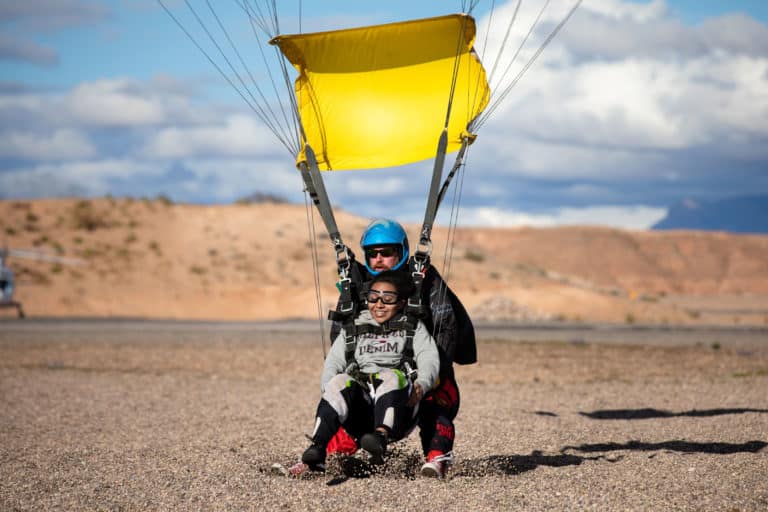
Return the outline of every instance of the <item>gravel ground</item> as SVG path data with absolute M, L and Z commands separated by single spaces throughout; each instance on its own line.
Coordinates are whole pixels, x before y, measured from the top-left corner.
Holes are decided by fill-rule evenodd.
M 369 476 L 342 478 L 340 473 L 296 480 L 273 474 L 272 463 L 292 464 L 306 446 L 316 404 L 322 355 L 317 335 L 305 329 L 259 329 L 200 326 L 148 328 L 140 323 L 82 329 L 65 323 L 34 329 L 12 321 L 0 324 L 0 510 L 592 510 L 768 510 L 768 340 L 752 337 L 744 343 L 720 345 L 704 334 L 701 343 L 676 343 L 668 331 L 665 344 L 597 343 L 582 335 L 572 341 L 512 341 L 500 329 L 479 342 L 480 364 L 456 368 L 463 402 L 457 423 L 456 464 L 445 481 L 415 477 L 421 462 L 416 435 L 396 445 L 383 471 Z

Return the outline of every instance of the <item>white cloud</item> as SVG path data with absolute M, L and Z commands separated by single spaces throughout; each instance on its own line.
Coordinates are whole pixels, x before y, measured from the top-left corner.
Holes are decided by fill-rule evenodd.
M 227 117 L 220 123 L 195 126 L 166 128 L 159 131 L 146 144 L 144 151 L 147 155 L 157 158 L 178 158 L 209 155 L 225 155 L 230 157 L 255 156 L 283 152 L 286 156 L 286 161 L 290 162 L 290 154 L 276 140 L 273 134 L 262 124 L 250 116 L 240 115 L 232 115 Z
M 0 134 L 0 156 L 5 157 L 30 159 L 35 160 L 66 160 L 87 158 L 96 155 L 96 148 L 86 135 L 73 130 L 61 129 L 45 135 L 28 132 L 18 132 L 10 131 Z
M 544 179 L 583 179 L 614 180 L 618 188 L 622 179 L 664 178 L 673 174 L 682 181 L 695 181 L 703 169 L 693 164 L 687 167 L 671 157 L 690 151 L 704 151 L 719 158 L 717 165 L 728 159 L 766 159 L 768 153 L 768 27 L 743 15 L 721 16 L 694 28 L 671 18 L 665 2 L 640 3 L 607 0 L 585 2 L 568 24 L 480 130 L 472 160 L 492 175 L 535 176 Z M 540 35 L 524 47 L 518 70 L 542 40 Z M 551 21 L 563 15 L 568 2 L 552 2 L 560 7 L 546 18 Z M 528 21 L 519 23 L 517 31 L 522 32 L 532 20 L 532 13 L 527 11 Z M 512 2 L 504 8 L 509 11 L 516 2 Z
M 167 119 L 166 112 L 162 102 L 157 96 L 146 93 L 150 92 L 134 86 L 134 82 L 126 79 L 116 79 L 84 83 L 74 89 L 65 100 L 73 117 L 82 123 L 94 125 L 122 126 L 159 124 Z
M 400 177 L 390 177 L 387 171 L 378 170 L 366 171 L 367 177 L 358 177 L 362 173 L 347 173 L 347 175 L 337 175 L 335 181 L 345 194 L 361 197 L 394 196 L 405 193 L 409 191 L 409 183 L 404 179 Z
M 110 180 L 116 178 L 127 179 L 141 175 L 150 175 L 159 172 L 157 166 L 153 163 L 116 159 L 93 161 L 78 161 L 54 164 L 43 164 L 6 170 L 0 174 L 0 190 L 9 192 L 8 197 L 58 197 L 71 194 L 84 195 L 103 195 L 111 193 Z
M 497 227 L 524 226 L 543 227 L 559 225 L 602 225 L 625 229 L 647 229 L 666 215 L 667 209 L 643 206 L 601 206 L 599 207 L 571 208 L 561 208 L 552 213 L 536 214 L 492 207 L 462 208 L 458 223 L 463 226 L 493 226 Z
M 0 172 L 0 190 L 10 190 L 15 197 L 40 197 L 61 195 L 61 189 L 76 188 L 87 194 L 105 194 L 110 192 L 110 178 L 129 179 L 159 174 L 163 171 L 156 163 L 126 159 L 107 159 L 103 160 L 86 160 L 62 163 L 49 163 L 11 169 Z
M 668 12 L 668 8 L 664 0 L 653 0 L 647 3 L 627 2 L 623 0 L 589 0 L 582 4 L 581 10 L 589 10 L 619 22 L 623 22 L 646 23 L 663 18 Z
M 197 176 L 194 181 L 188 180 L 185 185 L 188 191 L 193 191 L 191 187 L 206 187 L 205 192 L 217 201 L 229 201 L 243 197 L 255 191 L 271 193 L 294 200 L 299 200 L 303 189 L 301 177 L 299 173 L 288 159 L 274 159 L 266 158 L 258 160 L 250 159 L 235 158 L 231 159 L 195 159 L 185 160 L 185 168 Z

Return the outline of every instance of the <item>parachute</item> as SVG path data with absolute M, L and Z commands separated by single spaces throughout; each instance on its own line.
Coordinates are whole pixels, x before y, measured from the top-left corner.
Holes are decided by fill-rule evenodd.
M 484 69 L 472 47 L 475 36 L 475 20 L 468 15 L 452 15 L 399 23 L 319 33 L 279 36 L 272 40 L 298 72 L 295 88 L 299 114 L 307 143 L 314 149 L 320 170 L 341 170 L 392 167 L 434 157 L 435 145 L 443 128 L 449 94 L 464 100 L 455 102 L 448 122 L 447 152 L 458 151 L 465 137 L 473 137 L 466 129 L 487 105 L 490 93 Z M 306 160 L 303 150 L 297 159 Z
M 371 26 L 282 36 L 275 1 L 233 0 L 259 40 L 268 40 L 274 50 L 275 64 L 268 64 L 268 52 L 258 47 L 275 93 L 278 89 L 272 69 L 279 69 L 287 93 L 275 102 L 268 98 L 268 89 L 262 88 L 210 0 L 203 0 L 210 14 L 206 20 L 192 0 L 183 0 L 191 16 L 185 24 L 178 10 L 170 10 L 162 0 L 156 0 L 291 154 L 302 177 L 309 216 L 309 198 L 317 209 L 336 252 L 340 290 L 349 284 L 354 258 L 338 230 L 321 171 L 387 168 L 434 158 L 431 182 L 418 243 L 412 253 L 412 269 L 423 272 L 430 264 L 431 234 L 437 211 L 455 175 L 464 168 L 469 145 L 476 139 L 476 133 L 580 5 L 582 0 L 561 0 L 570 3 L 534 53 L 529 53 L 517 74 L 509 72 L 552 0 L 543 0 L 533 23 L 507 62 L 510 34 L 521 10 L 522 0 L 513 0 L 502 10 L 508 16 L 490 74 L 486 72 L 475 46 L 476 28 L 472 14 L 480 0 L 463 1 L 462 13 Z M 313 222 L 308 222 L 312 248 L 319 317 L 321 300 Z M 458 215 L 455 199 L 446 247 L 446 261 L 451 252 L 452 234 Z M 457 153 L 452 168 L 443 181 L 446 155 Z M 492 2 L 488 17 L 490 27 L 496 2 Z M 193 34 L 192 25 L 201 27 L 197 37 Z M 291 67 L 298 76 L 291 80 Z M 202 41 L 210 41 L 206 50 Z

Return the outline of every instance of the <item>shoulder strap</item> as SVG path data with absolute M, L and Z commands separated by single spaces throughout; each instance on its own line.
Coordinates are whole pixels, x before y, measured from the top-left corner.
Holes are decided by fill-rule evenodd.
M 363 278 L 360 270 L 360 266 L 356 263 L 354 255 L 351 251 L 346 251 L 345 260 L 339 262 L 339 271 L 340 279 L 337 284 L 340 293 L 336 310 L 330 310 L 328 316 L 329 320 L 346 324 L 346 322 L 355 318 L 359 310 L 360 302 L 360 293 L 363 288 Z
M 354 322 L 354 318 L 351 318 L 345 323 L 343 328 L 345 333 L 345 363 L 347 367 L 355 361 L 355 353 L 357 342 L 357 327 Z

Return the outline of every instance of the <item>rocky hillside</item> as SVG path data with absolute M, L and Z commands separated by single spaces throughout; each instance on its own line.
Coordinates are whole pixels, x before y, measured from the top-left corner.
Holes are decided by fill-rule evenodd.
M 17 296 L 30 316 L 126 316 L 131 317 L 256 320 L 286 318 L 318 318 L 314 268 L 305 206 L 272 203 L 217 206 L 182 205 L 161 201 L 104 198 L 93 200 L 0 201 L 0 242 L 13 249 L 34 249 L 46 255 L 79 259 L 82 265 L 14 257 L 8 260 L 17 277 Z M 435 229 L 433 261 L 450 282 L 475 319 L 533 321 L 592 321 L 630 323 L 683 323 L 768 324 L 768 236 L 689 231 L 630 231 L 589 227 L 539 229 L 459 229 L 455 232 L 449 265 L 445 263 L 445 230 Z M 315 233 L 323 313 L 336 300 L 334 252 L 319 222 Z M 336 217 L 347 242 L 355 245 L 368 220 L 339 212 Z M 413 240 L 419 228 L 415 225 L 406 227 Z M 0 316 L 14 316 L 6 308 Z

